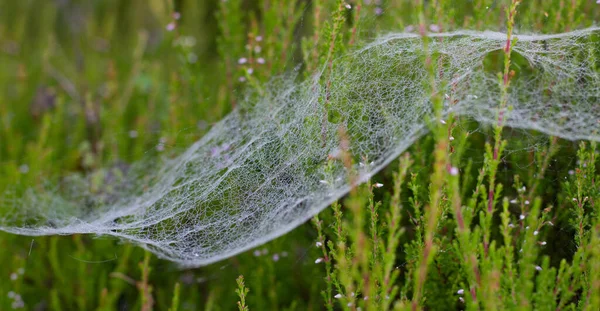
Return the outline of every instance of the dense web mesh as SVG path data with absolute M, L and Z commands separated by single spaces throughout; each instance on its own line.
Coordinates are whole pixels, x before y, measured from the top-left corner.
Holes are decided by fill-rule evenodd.
M 74 176 L 58 185 L 28 191 L 24 196 L 6 195 L 1 202 L 6 212 L 0 219 L 0 229 L 17 234 L 40 235 L 86 233 L 119 237 L 147 248 L 162 257 L 186 266 L 200 266 L 228 257 L 276 238 L 303 223 L 349 191 L 347 171 L 339 161 L 327 161 L 338 154 L 340 144 L 339 127 L 345 128 L 351 152 L 356 158 L 355 170 L 362 182 L 384 167 L 427 131 L 427 122 L 432 121 L 431 93 L 425 83 L 429 76 L 424 64 L 423 39 L 414 34 L 399 33 L 384 36 L 348 55 L 335 60 L 331 72 L 324 70 L 324 76 L 301 82 L 293 77 L 279 77 L 261 90 L 250 93 L 240 107 L 214 126 L 208 134 L 176 158 L 155 166 L 140 162 L 125 170 L 107 169 L 103 176 L 101 189 L 97 189 L 92 178 Z M 526 60 L 512 80 L 508 99 L 510 107 L 504 113 L 507 126 L 534 130 L 572 140 L 600 140 L 600 82 L 598 67 L 593 60 L 600 59 L 599 28 L 554 35 L 519 35 L 513 49 L 515 56 Z M 486 59 L 501 52 L 506 43 L 506 34 L 490 32 L 456 32 L 431 35 L 429 49 L 437 63 L 436 88 L 445 93 L 444 115 L 453 114 L 466 116 L 488 125 L 496 122 L 501 94 L 497 68 L 485 68 Z M 331 80 L 329 89 L 316 81 Z M 358 163 L 366 158 L 368 163 Z

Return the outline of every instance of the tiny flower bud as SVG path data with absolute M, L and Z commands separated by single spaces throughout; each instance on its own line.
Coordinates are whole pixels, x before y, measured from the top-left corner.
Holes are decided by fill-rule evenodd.
M 434 32 L 438 32 L 440 31 L 440 27 L 436 24 L 431 24 L 429 27 L 430 31 Z
M 455 176 L 459 174 L 459 169 L 455 167 L 451 167 L 450 170 L 449 174 L 450 173 L 453 176 Z

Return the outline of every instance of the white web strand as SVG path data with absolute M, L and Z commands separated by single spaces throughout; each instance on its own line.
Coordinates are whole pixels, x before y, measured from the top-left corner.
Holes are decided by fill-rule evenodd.
M 122 174 L 112 170 L 105 171 L 103 188 L 95 190 L 90 178 L 73 176 L 59 186 L 49 187 L 46 191 L 32 190 L 21 197 L 5 196 L 0 202 L 5 212 L 0 219 L 0 230 L 26 235 L 43 235 L 84 233 L 115 236 L 143 246 L 160 256 L 185 266 L 201 266 L 226 258 L 281 236 L 309 219 L 349 191 L 345 168 L 337 161 L 327 169 L 327 157 L 335 153 L 340 143 L 338 129 L 341 125 L 346 128 L 352 154 L 357 158 L 367 157 L 372 163 L 355 167 L 361 181 L 365 181 L 393 160 L 427 131 L 426 120 L 431 118 L 431 96 L 423 85 L 429 75 L 423 64 L 424 56 L 422 38 L 412 34 L 401 33 L 387 35 L 346 56 L 334 61 L 330 89 L 326 90 L 314 81 L 297 82 L 292 78 L 281 77 L 267 85 L 263 92 L 248 95 L 241 108 L 226 116 L 203 138 L 178 157 L 155 169 L 140 161 Z M 600 140 L 600 82 L 597 65 L 592 61 L 600 57 L 598 40 L 599 28 L 554 35 L 519 35 L 513 51 L 528 60 L 530 68 L 522 68 L 512 80 L 508 99 L 510 107 L 505 113 L 506 126 L 534 130 L 572 140 Z M 442 60 L 437 86 L 453 100 L 445 103 L 444 113 L 466 116 L 488 125 L 496 122 L 501 92 L 496 70 L 485 70 L 483 60 L 494 52 L 501 52 L 507 41 L 503 33 L 461 31 L 434 35 L 429 45 L 430 51 Z

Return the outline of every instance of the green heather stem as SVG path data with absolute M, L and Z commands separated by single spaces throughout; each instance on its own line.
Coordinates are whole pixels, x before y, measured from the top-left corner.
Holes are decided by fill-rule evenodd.
M 142 273 L 142 279 L 136 283 L 139 291 L 141 300 L 141 306 L 140 310 L 144 311 L 148 311 L 152 310 L 154 304 L 154 300 L 152 296 L 153 287 L 149 283 L 149 276 L 151 269 L 150 264 L 150 260 L 151 254 L 148 250 L 144 254 L 144 258 L 142 262 L 139 263 L 139 267 Z
M 369 228 L 372 246 L 371 255 L 371 265 L 378 265 L 380 257 L 379 246 L 380 242 L 379 241 L 378 226 L 379 228 L 379 217 L 378 210 L 380 206 L 380 202 L 375 202 L 374 198 L 374 194 L 373 190 L 375 186 L 371 180 L 367 180 L 366 186 L 368 191 L 368 207 L 370 218 Z M 364 159 L 365 163 L 368 163 L 368 159 Z
M 322 221 L 317 214 L 313 219 L 313 223 L 317 230 L 317 246 L 321 251 L 323 255 L 323 261 L 325 262 L 326 274 L 325 280 L 326 282 L 326 289 L 322 291 L 322 295 L 325 301 L 325 306 L 328 311 L 333 311 L 333 293 L 333 282 L 334 276 L 332 272 L 332 257 L 331 259 L 329 253 L 327 250 L 327 242 L 323 231 Z
M 511 55 L 513 44 L 512 32 L 514 27 L 514 22 L 517 11 L 515 11 L 521 0 L 511 0 L 510 4 L 506 11 L 507 23 L 506 43 L 503 50 L 504 54 L 504 68 L 501 80 L 501 96 L 499 106 L 497 112 L 497 121 L 494 128 L 494 143 L 493 148 L 486 145 L 487 153 L 487 161 L 486 170 L 489 179 L 487 203 L 487 207 L 485 215 L 484 246 L 484 256 L 487 258 L 490 246 L 492 218 L 494 213 L 494 206 L 500 193 L 501 185 L 496 185 L 496 178 L 498 167 L 500 163 L 500 156 L 506 143 L 502 138 L 502 132 L 505 122 L 505 114 L 508 107 L 508 101 L 510 80 L 514 73 L 510 70 L 511 62 Z
M 508 105 L 508 92 L 511 76 L 514 75 L 510 70 L 512 48 L 513 44 L 512 34 L 515 16 L 517 12 L 516 9 L 520 2 L 520 0 L 511 0 L 511 4 L 507 10 L 507 25 L 506 44 L 504 50 L 504 70 L 502 76 L 502 82 L 501 87 L 502 93 L 498 110 L 497 121 L 494 131 L 494 140 L 493 155 L 489 167 L 489 190 L 487 206 L 487 213 L 493 213 L 494 203 L 494 192 L 497 168 L 499 164 L 499 158 L 503 142 L 501 139 L 502 130 L 505 123 L 505 110 Z
M 600 201 L 600 191 L 597 191 L 591 195 L 588 200 L 591 210 L 596 211 L 596 214 L 593 220 L 594 221 L 591 229 L 589 245 L 590 260 L 588 260 L 589 268 L 588 292 L 586 296 L 590 297 L 586 306 L 588 310 L 596 310 L 600 309 L 600 213 L 597 212 L 598 204 Z M 589 170 L 592 174 L 596 174 L 595 169 L 596 143 L 591 143 L 591 153 L 590 165 L 595 166 Z M 593 189 L 598 187 L 594 176 L 590 185 Z
M 169 311 L 175 311 L 179 310 L 180 298 L 180 283 L 176 283 L 173 292 L 173 296 L 170 308 L 169 307 Z
M 516 283 L 514 280 L 516 277 L 516 272 L 513 266 L 514 258 L 514 252 L 512 230 L 510 220 L 511 222 L 509 207 L 509 202 L 507 198 L 504 198 L 502 206 L 503 206 L 503 211 L 501 215 L 501 228 L 504 246 L 504 274 L 508 284 L 507 286 L 509 291 L 509 297 L 504 299 L 511 301 L 513 305 L 516 305 Z
M 337 9 L 333 15 L 333 23 L 331 32 L 329 45 L 326 58 L 327 66 L 325 88 L 325 93 L 324 110 L 322 119 L 321 138 L 324 145 L 327 138 L 327 126 L 329 115 L 330 96 L 330 92 L 332 85 L 331 76 L 333 69 L 334 53 L 336 49 L 336 44 L 338 41 L 338 36 L 341 36 L 341 30 L 345 20 L 344 15 L 345 5 L 343 0 L 339 0 L 337 5 Z
M 237 303 L 239 310 L 240 311 L 249 311 L 249 309 L 247 305 L 246 304 L 246 297 L 249 291 L 249 289 L 245 286 L 244 279 L 243 275 L 240 275 L 236 280 L 238 287 L 236 290 L 237 295 L 238 293 L 239 300 Z
M 412 310 L 418 310 L 422 308 L 423 287 L 428 274 L 428 268 L 436 254 L 437 248 L 434 244 L 434 236 L 437 230 L 437 226 L 440 215 L 442 195 L 448 169 L 448 147 L 449 139 L 447 135 L 448 131 L 446 121 L 442 122 L 443 99 L 437 88 L 436 81 L 436 68 L 429 47 L 429 38 L 426 37 L 426 27 L 422 1 L 417 1 L 417 5 L 419 9 L 419 29 L 423 43 L 423 49 L 426 56 L 425 61 L 425 65 L 429 74 L 428 88 L 431 94 L 431 101 L 433 105 L 434 118 L 432 126 L 436 142 L 434 152 L 433 172 L 430 180 L 431 184 L 430 189 L 430 200 L 425 209 L 425 233 L 424 244 L 417 268 L 415 277 L 414 292 L 412 303 Z
M 413 164 L 409 154 L 407 153 L 401 157 L 398 172 L 394 174 L 394 190 L 390 205 L 390 211 L 387 215 L 387 226 L 388 232 L 387 239 L 383 253 L 382 273 L 380 282 L 381 286 L 380 296 L 382 296 L 380 300 L 380 310 L 388 310 L 392 302 L 397 296 L 398 287 L 395 283 L 399 273 L 394 267 L 396 259 L 396 250 L 399 244 L 399 239 L 403 232 L 401 225 L 402 213 L 401 194 L 402 186 L 406 178 L 408 168 Z
M 355 17 L 353 22 L 353 26 L 351 30 L 351 35 L 347 45 L 351 46 L 354 45 L 355 41 L 357 38 L 357 31 L 359 26 L 361 9 L 362 7 L 360 3 L 360 2 L 356 4 L 355 9 L 354 7 L 355 13 L 354 11 Z

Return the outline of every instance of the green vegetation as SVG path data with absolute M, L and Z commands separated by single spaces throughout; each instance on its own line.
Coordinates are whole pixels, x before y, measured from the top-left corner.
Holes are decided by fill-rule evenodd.
M 593 142 L 573 142 L 505 128 L 501 113 L 494 128 L 484 128 L 468 120 L 451 117 L 431 128 L 431 133 L 412 146 L 407 153 L 368 183 L 354 188 L 350 194 L 296 230 L 259 248 L 203 268 L 184 270 L 139 248 L 117 240 L 94 236 L 30 237 L 0 233 L 0 310 L 272 310 L 503 310 L 600 310 L 600 214 L 595 209 L 600 201 L 598 148 Z M 207 132 L 211 125 L 235 107 L 248 90 L 260 95 L 269 78 L 300 69 L 299 79 L 308 79 L 315 70 L 326 69 L 319 82 L 329 89 L 332 60 L 386 31 L 445 31 L 460 29 L 505 31 L 510 43 L 514 32 L 561 32 L 590 26 L 600 18 L 600 4 L 587 0 L 521 1 L 517 0 L 429 1 L 378 0 L 330 1 L 247 0 L 47 1 L 0 1 L 0 193 L 10 192 L 3 200 L 17 200 L 26 189 L 40 189 L 73 171 L 94 175 L 102 168 L 124 166 L 142 158 L 174 157 Z M 523 60 L 511 54 L 510 47 L 489 59 L 489 68 L 498 72 L 499 107 L 505 107 L 512 77 L 522 69 Z M 443 96 L 432 87 L 437 69 L 428 52 L 424 55 L 431 79 L 422 83 L 430 92 L 435 112 L 440 114 Z M 342 147 L 341 161 L 348 166 L 355 157 Z

